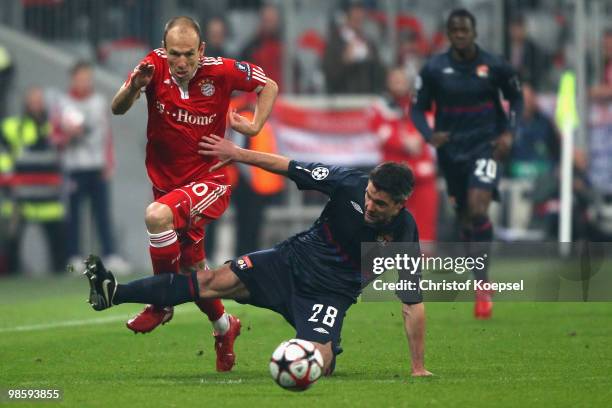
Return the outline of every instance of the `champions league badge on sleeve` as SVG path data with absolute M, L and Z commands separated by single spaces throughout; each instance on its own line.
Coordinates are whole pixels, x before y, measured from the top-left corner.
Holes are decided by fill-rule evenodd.
M 244 62 L 236 61 L 235 64 L 235 66 L 238 70 L 247 74 L 247 80 L 250 80 L 251 78 L 251 70 L 250 65 Z
M 312 171 L 311 175 L 313 179 L 319 181 L 325 179 L 329 174 L 329 169 L 328 169 L 324 167 L 317 167 Z

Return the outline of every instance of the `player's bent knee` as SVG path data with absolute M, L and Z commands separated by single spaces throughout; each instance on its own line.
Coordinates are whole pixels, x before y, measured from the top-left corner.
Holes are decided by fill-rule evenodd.
M 488 218 L 488 209 L 489 205 L 485 202 L 478 202 L 470 205 L 468 213 L 469 222 L 472 224 L 476 221 L 484 218 Z
M 157 202 L 153 202 L 146 207 L 145 214 L 145 221 L 147 228 L 150 233 L 158 233 L 173 229 L 173 215 L 171 209 L 167 205 Z
M 199 294 L 200 298 L 205 299 L 217 298 L 241 300 L 248 298 L 249 293 L 245 286 L 231 270 L 227 264 L 217 269 L 202 269 L 197 272 Z
M 468 202 L 468 211 L 467 211 L 469 218 L 473 220 L 475 217 L 479 217 L 488 216 L 488 212 L 491 200 L 491 192 L 486 191 L 476 190 L 471 193 Z

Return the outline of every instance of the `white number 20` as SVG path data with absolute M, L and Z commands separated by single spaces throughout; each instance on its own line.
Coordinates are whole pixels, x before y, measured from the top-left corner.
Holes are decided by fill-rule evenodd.
M 338 311 L 337 309 L 331 306 L 328 306 L 325 314 L 322 320 L 322 323 L 330 327 L 333 327 Z M 323 309 L 324 305 L 320 304 L 314 304 L 312 308 L 313 312 L 312 316 L 307 321 L 314 322 L 319 322 L 317 317 Z
M 485 177 L 491 179 L 495 179 L 497 171 L 497 164 L 494 160 L 490 159 L 477 159 L 476 164 L 475 175 L 480 178 L 484 178 Z

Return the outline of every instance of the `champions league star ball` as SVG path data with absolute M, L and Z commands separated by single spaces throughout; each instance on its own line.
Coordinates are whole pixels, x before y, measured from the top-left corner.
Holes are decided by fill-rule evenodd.
M 298 339 L 291 339 L 280 344 L 273 353 L 271 359 L 269 366 L 270 372 L 276 383 L 286 390 L 295 391 L 303 391 L 307 389 L 319 379 L 322 373 L 323 367 L 323 359 L 321 354 L 311 342 Z

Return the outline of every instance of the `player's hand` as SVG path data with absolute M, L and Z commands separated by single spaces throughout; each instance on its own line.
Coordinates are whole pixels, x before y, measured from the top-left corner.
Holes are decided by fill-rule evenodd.
M 232 162 L 237 156 L 240 148 L 230 141 L 213 134 L 207 136 L 203 136 L 198 144 L 201 150 L 198 150 L 198 154 L 205 157 L 216 156 L 221 161 L 210 168 L 211 173 L 212 172 Z
M 511 149 L 513 141 L 513 138 L 511 132 L 505 130 L 498 138 L 492 142 L 494 147 L 493 158 L 497 161 L 502 161 L 506 159 L 510 154 Z
M 236 131 L 245 135 L 250 136 L 254 136 L 258 134 L 260 130 L 256 126 L 255 124 L 245 117 L 237 113 L 236 110 L 232 110 L 229 114 L 229 120 L 231 128 Z
M 131 76 L 130 81 L 130 86 L 136 89 L 140 89 L 148 85 L 152 79 L 155 69 L 154 65 L 143 61 L 136 67 Z
M 430 144 L 437 148 L 440 147 L 449 142 L 450 138 L 450 132 L 446 131 L 438 131 L 434 132 L 431 138 Z
M 424 368 L 420 368 L 422 369 L 413 369 L 411 375 L 413 377 L 426 377 L 433 376 L 433 374 Z

